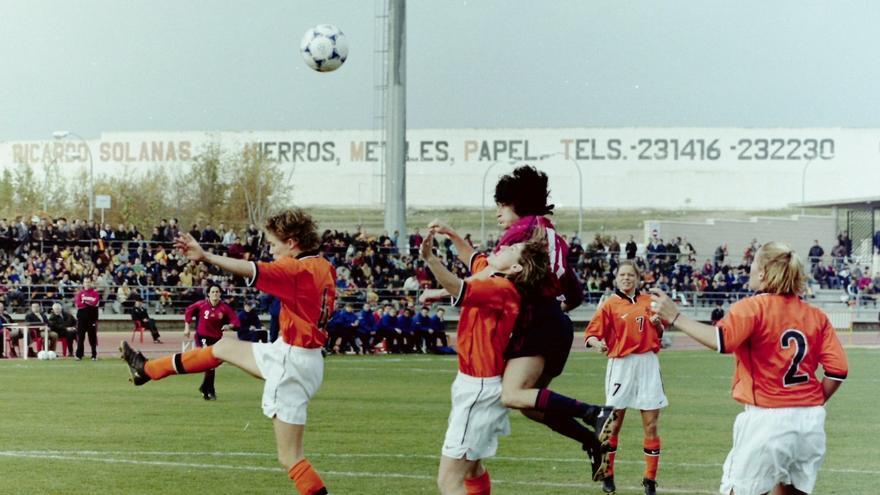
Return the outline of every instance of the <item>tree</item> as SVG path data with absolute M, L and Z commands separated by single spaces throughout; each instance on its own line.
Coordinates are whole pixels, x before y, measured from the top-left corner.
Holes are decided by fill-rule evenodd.
M 164 167 L 150 168 L 144 174 L 135 174 L 130 165 L 124 165 L 123 173 L 111 178 L 107 181 L 102 180 L 100 185 L 96 185 L 96 189 L 111 196 L 113 200 L 113 208 L 107 220 L 113 223 L 133 223 L 145 230 L 148 226 L 157 224 L 159 218 L 169 216 L 168 206 L 170 180 Z
M 228 218 L 240 218 L 241 212 L 246 212 L 246 222 L 256 225 L 261 225 L 272 209 L 287 204 L 290 198 L 290 190 L 285 179 L 285 175 L 279 163 L 268 160 L 263 154 L 246 150 L 230 160 L 230 169 L 232 173 L 232 178 L 229 199 L 227 203 Z
M 15 195 L 15 188 L 12 173 L 8 168 L 5 168 L 0 176 L 0 213 L 11 216 L 14 211 L 12 207 Z
M 18 163 L 15 168 L 12 174 L 12 181 L 15 192 L 15 197 L 13 203 L 16 211 L 29 215 L 41 208 L 42 195 L 35 179 L 32 166 L 24 163 Z
M 56 160 L 44 165 L 44 185 L 41 191 L 43 209 L 46 213 L 53 212 L 62 212 L 68 207 L 69 199 L 67 192 L 67 182 L 61 174 L 59 164 Z
M 212 222 L 216 219 L 227 199 L 229 189 L 229 185 L 225 180 L 225 169 L 222 153 L 219 143 L 214 142 L 205 146 L 200 154 L 195 156 L 190 170 L 186 177 L 186 187 L 181 192 L 189 190 L 188 198 L 192 207 L 192 212 L 200 212 L 204 214 L 207 221 Z M 179 197 L 180 200 L 185 201 L 185 197 Z

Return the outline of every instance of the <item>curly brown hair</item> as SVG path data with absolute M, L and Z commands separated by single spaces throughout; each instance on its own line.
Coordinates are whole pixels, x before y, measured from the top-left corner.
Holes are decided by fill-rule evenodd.
M 317 231 L 317 224 L 310 215 L 300 208 L 293 208 L 283 210 L 271 216 L 266 220 L 265 229 L 283 241 L 293 239 L 301 250 L 305 252 L 310 251 L 314 251 L 320 247 L 320 238 Z

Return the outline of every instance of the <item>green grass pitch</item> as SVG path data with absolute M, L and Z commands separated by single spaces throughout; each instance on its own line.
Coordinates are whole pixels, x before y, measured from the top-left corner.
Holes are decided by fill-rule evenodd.
M 271 494 L 296 492 L 275 460 L 271 422 L 260 414 L 261 382 L 226 364 L 219 369 L 217 378 L 218 402 L 204 402 L 198 393 L 199 375 L 175 377 L 136 388 L 127 382 L 128 372 L 121 361 L 107 359 L 96 362 L 0 360 L 0 494 Z M 324 383 L 310 407 L 305 446 L 307 454 L 333 494 L 436 494 L 435 477 L 449 406 L 449 390 L 456 368 L 455 359 L 433 356 L 328 357 Z M 660 426 L 663 448 L 658 479 L 661 493 L 717 494 L 721 465 L 730 446 L 733 420 L 741 408 L 728 397 L 733 358 L 695 350 L 670 350 L 660 356 L 670 406 L 661 413 Z M 880 438 L 874 417 L 880 405 L 880 349 L 849 348 L 850 378 L 828 406 L 828 450 L 815 494 L 877 494 L 876 479 L 880 471 Z M 586 464 L 579 446 L 512 412 L 512 435 L 501 440 L 497 458 L 487 460 L 495 494 L 570 494 L 601 493 L 599 485 L 588 481 Z M 555 390 L 589 401 L 602 401 L 605 358 L 594 354 L 573 353 L 563 376 L 552 385 Z M 639 493 L 642 473 L 641 427 L 638 415 L 631 413 L 623 427 L 616 476 L 619 493 Z

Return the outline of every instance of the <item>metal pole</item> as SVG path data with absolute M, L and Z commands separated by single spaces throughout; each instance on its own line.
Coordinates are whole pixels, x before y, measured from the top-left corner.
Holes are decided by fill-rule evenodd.
M 483 177 L 482 185 L 481 204 L 481 230 L 480 239 L 481 245 L 485 245 L 486 241 L 485 228 L 485 210 L 486 188 L 486 182 L 489 171 L 499 162 L 493 162 L 485 171 Z
M 579 180 L 578 184 L 579 186 L 579 197 L 578 220 L 578 237 L 583 245 L 583 236 L 582 232 L 583 228 L 583 179 L 581 167 L 577 161 L 573 159 L 569 159 L 575 166 L 578 172 Z
M 399 248 L 407 243 L 406 216 L 406 158 L 405 154 L 406 110 L 406 87 L 405 52 L 406 40 L 405 17 L 405 0 L 389 0 L 388 35 L 388 46 L 389 62 L 387 66 L 387 89 L 385 133 L 386 139 L 384 152 L 385 166 L 385 228 L 391 235 L 395 230 L 400 233 L 397 242 Z
M 805 215 L 805 210 L 804 206 L 805 200 L 805 180 L 807 169 L 811 163 L 812 159 L 806 162 L 802 171 L 802 198 L 801 215 Z

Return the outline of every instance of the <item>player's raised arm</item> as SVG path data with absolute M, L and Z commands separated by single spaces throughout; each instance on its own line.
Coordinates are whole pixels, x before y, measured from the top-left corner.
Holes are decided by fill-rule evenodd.
M 420 256 L 426 263 L 440 285 L 450 294 L 459 295 L 464 282 L 447 269 L 439 258 L 434 254 L 433 250 L 434 232 L 430 230 L 425 237 L 420 248 Z
M 254 274 L 253 264 L 251 262 L 206 252 L 192 236 L 187 233 L 183 233 L 174 240 L 175 247 L 189 260 L 198 262 L 201 261 L 217 266 L 223 270 L 245 278 L 252 278 Z
M 474 250 L 458 233 L 447 224 L 438 219 L 435 219 L 427 225 L 429 234 L 441 234 L 449 237 L 456 249 L 459 260 L 466 265 L 470 263 Z
M 670 322 L 669 328 L 674 326 L 693 338 L 703 345 L 714 350 L 718 350 L 718 334 L 717 329 L 713 326 L 704 324 L 694 320 L 682 314 L 672 300 L 662 290 L 655 288 L 650 289 L 654 311 L 662 320 Z

